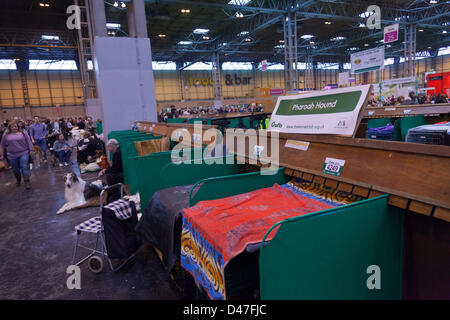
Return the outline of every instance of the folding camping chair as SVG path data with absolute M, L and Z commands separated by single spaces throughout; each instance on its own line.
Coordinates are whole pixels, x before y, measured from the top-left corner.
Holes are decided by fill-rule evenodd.
M 98 273 L 103 270 L 103 262 L 106 257 L 110 267 L 113 272 L 120 270 L 126 263 L 134 257 L 134 252 L 114 268 L 111 258 L 108 254 L 104 226 L 102 222 L 102 215 L 87 220 L 75 226 L 77 237 L 74 251 L 72 264 L 78 266 L 87 260 L 89 269 L 93 272 Z M 94 248 L 87 247 L 80 244 L 80 237 L 83 232 L 96 234 L 96 240 Z M 124 187 L 122 183 L 118 183 L 108 187 L 104 187 L 100 195 L 100 212 L 103 213 L 103 196 L 104 192 L 114 188 L 120 187 L 121 198 L 123 198 L 124 191 Z M 77 262 L 76 259 L 78 248 L 83 248 L 89 250 L 89 254 Z

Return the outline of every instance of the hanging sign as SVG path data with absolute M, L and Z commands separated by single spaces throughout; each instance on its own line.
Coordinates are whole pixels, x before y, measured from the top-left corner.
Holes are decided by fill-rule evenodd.
M 280 96 L 277 101 L 275 108 L 271 116 L 269 130 L 289 133 L 312 134 L 324 134 L 353 135 L 357 126 L 361 109 L 369 93 L 371 85 L 359 86 L 329 90 L 319 91 L 289 96 Z
M 384 44 L 397 41 L 399 37 L 399 24 L 396 24 L 385 27 L 384 28 Z
M 262 71 L 266 71 L 267 69 L 267 60 L 262 60 L 261 65 L 261 67 Z
M 339 73 L 338 77 L 338 81 L 339 85 L 348 85 L 350 83 L 349 80 L 349 75 L 348 71 L 343 72 Z
M 336 176 L 340 176 L 344 165 L 345 164 L 345 160 L 336 159 L 327 157 L 323 166 L 322 171 L 324 173 Z
M 360 73 L 365 72 L 382 69 L 384 68 L 385 50 L 384 46 L 351 54 L 351 73 L 355 74 L 356 73 Z

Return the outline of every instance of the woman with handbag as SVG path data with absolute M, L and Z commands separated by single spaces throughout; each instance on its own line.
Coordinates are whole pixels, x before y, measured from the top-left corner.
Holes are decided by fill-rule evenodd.
M 28 165 L 31 151 L 33 151 L 33 146 L 30 138 L 26 132 L 21 129 L 16 121 L 14 121 L 9 124 L 0 144 L 0 160 L 3 160 L 3 149 L 6 148 L 8 158 L 12 167 L 16 180 L 16 186 L 20 186 L 22 175 L 25 183 L 26 189 L 30 189 L 30 173 Z

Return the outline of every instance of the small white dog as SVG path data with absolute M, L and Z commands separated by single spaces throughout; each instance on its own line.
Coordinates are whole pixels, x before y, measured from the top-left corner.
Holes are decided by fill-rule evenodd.
M 87 183 L 75 174 L 75 173 L 68 173 L 64 176 L 65 188 L 65 198 L 67 202 L 57 211 L 57 215 L 58 214 L 77 208 L 90 206 L 95 205 L 99 205 L 98 199 L 97 199 L 101 192 L 103 187 L 101 180 L 94 181 L 93 183 Z

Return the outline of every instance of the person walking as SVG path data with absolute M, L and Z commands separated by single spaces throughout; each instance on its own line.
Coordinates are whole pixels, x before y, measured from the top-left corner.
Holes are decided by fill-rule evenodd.
M 46 153 L 47 148 L 46 139 L 48 132 L 46 127 L 45 124 L 41 123 L 39 117 L 35 115 L 34 119 L 34 123 L 30 126 L 29 131 L 33 144 L 34 144 L 40 147 L 43 153 L 44 161 L 45 162 L 47 162 L 47 151 Z
M 68 166 L 70 162 L 71 152 L 71 147 L 70 143 L 66 140 L 63 134 L 59 134 L 58 138 L 59 139 L 55 141 L 53 145 L 53 149 L 57 155 L 59 160 L 59 165 L 61 168 L 64 164 L 64 166 Z
M 16 178 L 16 186 L 20 186 L 22 177 L 25 183 L 26 189 L 30 189 L 30 173 L 28 165 L 30 153 L 33 151 L 33 146 L 29 135 L 20 128 L 17 122 L 13 120 L 9 125 L 2 139 L 0 146 L 0 160 L 3 160 L 3 151 L 6 147 L 8 158 Z

